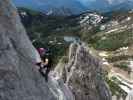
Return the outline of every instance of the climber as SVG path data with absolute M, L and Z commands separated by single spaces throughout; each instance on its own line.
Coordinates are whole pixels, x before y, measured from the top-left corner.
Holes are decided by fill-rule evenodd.
M 38 51 L 41 57 L 42 61 L 37 63 L 37 64 L 39 67 L 39 71 L 44 78 L 45 76 L 45 80 L 48 81 L 48 75 L 51 69 L 52 65 L 52 61 L 50 55 L 50 53 L 48 49 L 40 48 L 39 47 Z

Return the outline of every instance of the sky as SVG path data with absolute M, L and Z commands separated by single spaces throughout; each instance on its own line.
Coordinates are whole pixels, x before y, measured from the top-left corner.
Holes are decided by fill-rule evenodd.
M 85 4 L 92 1 L 96 1 L 94 0 L 76 0 L 78 1 L 85 5 L 87 5 Z

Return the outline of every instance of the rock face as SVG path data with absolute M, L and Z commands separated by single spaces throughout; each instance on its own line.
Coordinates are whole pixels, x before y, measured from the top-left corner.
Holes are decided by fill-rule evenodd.
M 0 100 L 73 100 L 73 96 L 67 87 L 67 86 L 64 85 L 63 81 L 60 81 L 60 83 L 53 78 L 50 78 L 49 83 L 46 83 L 44 79 L 39 73 L 34 64 L 37 59 L 40 59 L 38 54 L 34 47 L 33 47 L 26 34 L 25 30 L 21 24 L 20 19 L 18 15 L 15 7 L 10 2 L 10 0 L 0 0 Z
M 37 52 L 34 47 L 33 47 L 26 34 L 25 30 L 21 24 L 20 19 L 17 13 L 16 9 L 10 2 L 10 0 L 1 0 L 0 3 L 0 100 L 110 100 L 110 95 L 108 91 L 108 89 L 105 84 L 102 80 L 100 76 L 100 66 L 98 62 L 91 56 L 87 52 L 85 48 L 79 45 L 72 45 L 71 48 L 71 53 L 70 54 L 68 66 L 66 68 L 67 72 L 64 77 L 66 83 L 65 85 L 62 79 L 58 79 L 51 74 L 49 78 L 49 82 L 47 84 L 44 79 L 39 73 L 34 64 L 36 60 L 40 60 L 40 58 Z M 71 87 L 73 94 L 72 93 L 68 87 L 68 84 L 70 88 Z
M 58 72 L 63 72 L 62 74 L 60 73 L 59 75 L 64 75 L 60 77 L 63 77 L 65 82 L 71 89 L 75 97 L 75 100 L 111 100 L 111 95 L 109 91 L 108 87 L 104 81 L 101 76 L 101 66 L 98 60 L 89 54 L 89 51 L 87 47 L 82 44 L 83 45 L 75 44 L 71 44 L 69 52 L 70 52 L 69 56 L 69 60 L 67 65 L 65 66 L 64 71 L 66 72 L 60 71 Z

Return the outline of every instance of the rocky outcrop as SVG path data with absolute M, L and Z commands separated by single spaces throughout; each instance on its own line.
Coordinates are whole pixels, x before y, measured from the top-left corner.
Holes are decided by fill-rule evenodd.
M 71 89 L 75 97 L 75 100 L 111 100 L 111 95 L 109 91 L 108 87 L 105 82 L 102 78 L 102 76 L 101 72 L 102 72 L 101 68 L 100 61 L 89 54 L 89 51 L 87 47 L 83 44 L 71 44 L 69 52 L 70 52 L 69 56 L 69 60 L 67 65 L 62 68 L 64 71 L 60 71 L 56 69 L 56 71 L 60 72 L 60 73 L 60 77 L 63 77 L 65 82 Z M 58 68 L 59 70 L 59 65 Z
M 0 100 L 74 100 L 71 92 L 67 86 L 60 80 L 60 82 L 56 81 L 54 78 L 50 77 L 48 83 L 46 83 L 44 79 L 39 73 L 34 64 L 36 60 L 39 60 L 40 58 L 37 52 L 33 46 L 32 45 L 27 36 L 24 28 L 21 23 L 15 7 L 10 2 L 10 0 L 0 0 Z

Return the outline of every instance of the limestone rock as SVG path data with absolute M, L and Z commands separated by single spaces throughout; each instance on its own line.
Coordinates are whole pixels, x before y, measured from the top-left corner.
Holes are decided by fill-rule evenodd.
M 70 87 L 75 97 L 75 100 L 111 100 L 111 95 L 108 87 L 104 80 L 103 81 L 102 76 L 101 71 L 102 73 L 100 61 L 94 57 L 89 54 L 89 51 L 87 47 L 83 44 L 71 44 L 69 52 L 70 52 L 69 56 L 69 60 L 67 65 L 65 66 L 65 70 L 64 70 L 66 74 L 65 77 L 66 80 L 64 80 L 66 84 Z
M 69 91 L 69 88 L 65 85 L 64 85 L 63 81 L 58 82 L 58 81 L 53 78 L 50 77 L 48 83 L 46 83 L 44 78 L 40 75 L 34 64 L 36 60 L 36 59 L 40 59 L 39 55 L 35 49 L 27 36 L 24 28 L 21 23 L 15 7 L 11 4 L 10 0 L 0 0 L 0 100 L 74 100 L 71 91 Z

